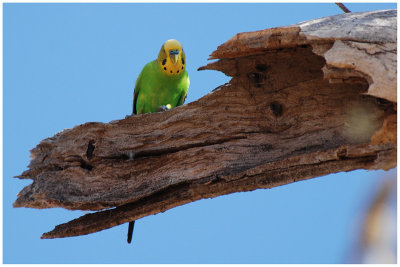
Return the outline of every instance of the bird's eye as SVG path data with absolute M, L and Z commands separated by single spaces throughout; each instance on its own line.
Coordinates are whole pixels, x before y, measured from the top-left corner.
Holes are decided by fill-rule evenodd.
M 183 66 L 185 63 L 185 61 L 183 57 L 181 59 Z

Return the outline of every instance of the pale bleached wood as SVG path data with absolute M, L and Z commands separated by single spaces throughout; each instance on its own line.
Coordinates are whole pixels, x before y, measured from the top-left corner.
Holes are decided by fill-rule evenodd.
M 56 227 L 53 231 L 43 234 L 44 239 L 89 234 L 204 198 L 210 198 L 230 193 L 272 187 L 341 171 L 360 169 L 390 169 L 396 165 L 396 80 L 391 78 L 396 72 L 396 48 L 393 44 L 393 32 L 396 28 L 396 11 L 377 11 L 373 12 L 345 14 L 298 24 L 293 26 L 239 34 L 220 46 L 211 56 L 220 59 L 200 69 L 217 69 L 233 77 L 231 81 L 198 100 L 166 112 L 129 117 L 108 123 L 88 123 L 65 130 L 43 141 L 31 151 L 32 159 L 28 170 L 17 177 L 33 179 L 33 183 L 20 191 L 14 207 L 47 208 L 57 207 L 97 211 Z M 338 35 L 336 24 L 341 25 L 354 23 L 354 29 L 374 29 L 374 24 L 390 33 L 379 41 L 374 30 L 360 34 Z M 325 25 L 331 27 L 332 37 Z

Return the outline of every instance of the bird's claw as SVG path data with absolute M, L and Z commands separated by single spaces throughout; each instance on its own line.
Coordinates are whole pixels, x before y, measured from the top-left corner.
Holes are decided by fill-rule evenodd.
M 171 109 L 171 105 L 169 104 L 167 105 L 163 105 L 158 108 L 157 112 L 159 112 L 166 111 Z

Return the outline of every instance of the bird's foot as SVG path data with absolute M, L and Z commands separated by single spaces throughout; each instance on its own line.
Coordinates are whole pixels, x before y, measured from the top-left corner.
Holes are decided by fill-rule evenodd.
M 160 112 L 169 110 L 173 107 L 169 104 L 165 105 L 163 105 L 158 108 L 157 112 Z

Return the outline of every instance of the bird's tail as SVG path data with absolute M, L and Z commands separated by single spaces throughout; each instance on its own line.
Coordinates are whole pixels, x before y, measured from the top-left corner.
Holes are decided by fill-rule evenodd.
M 130 243 L 131 243 L 133 233 L 135 221 L 131 221 L 133 222 L 129 222 L 128 231 L 127 242 Z

